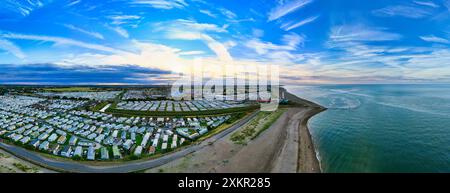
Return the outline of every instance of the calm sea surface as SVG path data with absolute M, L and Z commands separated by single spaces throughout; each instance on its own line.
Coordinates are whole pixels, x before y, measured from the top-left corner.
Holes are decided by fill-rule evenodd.
M 323 86 L 287 86 L 288 91 L 298 96 L 318 103 L 330 109 L 312 118 L 309 123 L 314 142 L 318 151 L 322 169 L 326 172 L 450 172 L 450 85 L 329 85 Z

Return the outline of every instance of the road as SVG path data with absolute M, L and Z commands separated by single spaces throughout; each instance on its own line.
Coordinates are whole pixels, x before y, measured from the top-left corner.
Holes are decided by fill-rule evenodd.
M 22 159 L 47 168 L 59 171 L 81 173 L 125 173 L 143 170 L 159 166 L 180 158 L 199 150 L 208 145 L 224 137 L 235 130 L 239 128 L 255 117 L 258 111 L 256 111 L 245 118 L 227 129 L 205 140 L 198 144 L 192 145 L 181 150 L 155 159 L 135 162 L 131 162 L 110 166 L 93 166 L 75 162 L 54 160 L 49 158 L 44 157 L 35 152 L 17 146 L 6 144 L 0 141 L 0 148 Z

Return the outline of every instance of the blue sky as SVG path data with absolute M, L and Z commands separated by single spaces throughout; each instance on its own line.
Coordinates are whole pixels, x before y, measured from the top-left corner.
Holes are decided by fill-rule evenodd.
M 202 57 L 207 64 L 213 64 L 222 59 L 231 59 L 236 63 L 262 65 L 274 64 L 280 65 L 281 82 L 285 84 L 334 83 L 397 83 L 450 82 L 450 0 L 376 0 L 195 0 L 107 0 L 103 1 L 87 0 L 4 0 L 0 6 L 0 83 L 15 84 L 161 84 L 175 80 L 180 67 Z

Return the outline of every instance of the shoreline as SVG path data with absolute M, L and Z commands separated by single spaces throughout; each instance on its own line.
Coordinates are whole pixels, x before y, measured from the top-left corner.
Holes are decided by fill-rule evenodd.
M 301 147 L 299 149 L 299 162 L 297 170 L 299 172 L 323 172 L 322 170 L 320 161 L 318 156 L 319 154 L 318 150 L 317 150 L 309 128 L 308 125 L 309 120 L 316 115 L 326 110 L 324 109 L 315 108 L 310 110 L 304 118 L 299 125 L 299 131 L 303 131 L 302 130 L 306 132 L 306 138 L 305 136 L 302 140 L 302 134 L 300 132 L 299 137 L 299 144 L 303 140 L 309 141 L 305 143 L 309 145 Z M 304 150 L 306 154 L 309 154 L 311 158 L 312 157 L 314 158 L 313 161 L 310 166 L 304 165 L 300 164 L 302 163 L 300 156 L 303 154 L 302 149 Z
M 309 109 L 302 117 L 299 117 L 298 132 L 298 145 L 297 172 L 303 173 L 304 172 L 322 172 L 320 161 L 318 157 L 319 153 L 315 146 L 314 140 L 313 140 L 308 123 L 311 118 L 320 113 L 327 110 L 327 108 L 315 103 L 301 98 L 289 92 L 283 87 L 279 91 L 284 93 L 285 98 L 293 102 L 311 109 Z
M 253 159 L 253 157 L 247 157 L 245 152 L 258 152 L 262 147 L 266 147 L 265 151 L 261 151 L 261 160 L 264 166 L 263 168 L 255 168 L 249 167 L 247 172 L 276 172 L 280 173 L 311 172 L 321 172 L 320 164 L 311 134 L 307 125 L 309 120 L 314 116 L 327 109 L 312 102 L 300 98 L 290 93 L 285 89 L 281 87 L 280 92 L 284 92 L 285 98 L 297 104 L 291 108 L 281 117 L 267 131 L 263 132 L 261 139 L 257 139 L 254 145 L 237 156 L 236 161 L 241 163 Z M 152 161 L 147 160 L 140 163 L 131 163 L 108 166 L 95 166 L 85 165 L 81 163 L 61 163 L 61 161 L 50 161 L 55 163 L 49 163 L 50 159 L 45 158 L 38 155 L 29 155 L 34 153 L 21 150 L 20 148 L 10 146 L 8 147 L 0 143 L 6 151 L 11 150 L 15 156 L 27 161 L 55 171 L 66 172 L 125 172 L 136 171 L 144 169 L 157 168 L 177 159 L 181 156 L 168 155 Z M 228 132 L 223 132 L 205 141 L 214 141 L 226 136 L 241 126 L 246 122 L 251 119 L 249 115 L 246 121 L 243 120 L 238 124 L 231 126 L 235 129 L 227 128 Z M 236 172 L 241 170 L 234 170 L 231 168 L 215 168 L 217 172 Z M 267 140 L 274 140 L 272 145 L 277 143 L 270 152 L 267 151 L 271 145 L 267 144 Z M 203 148 L 198 147 L 186 153 L 192 153 Z M 149 162 L 159 162 L 157 160 L 163 160 L 158 164 Z M 128 167 L 124 165 L 135 165 L 135 167 Z M 169 159 L 166 157 L 172 157 L 175 159 Z M 273 136 L 278 136 L 275 140 Z M 185 153 L 186 149 L 181 151 Z M 18 150 L 23 153 L 17 153 Z M 174 153 L 175 155 L 181 153 Z M 23 154 L 28 156 L 21 156 Z

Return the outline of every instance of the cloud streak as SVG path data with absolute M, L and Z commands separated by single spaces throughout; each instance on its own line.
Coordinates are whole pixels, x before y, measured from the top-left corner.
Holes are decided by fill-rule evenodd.
M 315 20 L 319 18 L 319 16 L 312 16 L 314 17 L 309 17 L 305 19 L 295 23 L 291 22 L 286 23 L 281 26 L 282 29 L 286 31 L 291 31 L 289 30 L 295 29 L 302 26 L 306 25 L 306 24 L 314 22 Z
M 97 32 L 93 32 L 89 31 L 83 29 L 70 24 L 64 24 L 64 26 L 72 30 L 77 31 L 81 33 L 85 34 L 98 39 L 102 39 L 102 40 L 104 39 L 103 35 Z
M 390 6 L 383 8 L 375 10 L 372 13 L 377 16 L 384 17 L 392 17 L 397 16 L 415 19 L 423 18 L 431 15 L 431 12 L 425 9 L 417 7 L 411 6 L 399 5 L 395 5 L 397 6 Z
M 173 8 L 181 9 L 188 6 L 188 4 L 183 0 L 134 0 L 130 2 L 130 4 L 135 5 L 147 6 L 158 9 L 175 9 Z
M 283 3 L 273 9 L 269 12 L 268 21 L 273 21 L 285 16 L 313 2 L 313 0 L 292 0 L 287 3 Z
M 124 51 L 109 47 L 101 45 L 88 43 L 75 40 L 67 38 L 50 36 L 38 35 L 19 34 L 15 33 L 3 33 L 5 34 L 0 34 L 0 38 L 1 37 L 8 39 L 12 39 L 31 40 L 35 40 L 42 41 L 51 42 L 62 45 L 67 45 L 90 49 L 100 51 L 112 53 L 125 53 Z
M 10 41 L 0 38 L 0 50 L 4 50 L 12 54 L 16 57 L 22 59 L 26 57 L 26 56 L 22 51 L 20 48 Z
M 333 42 L 340 42 L 363 41 L 385 41 L 398 40 L 403 37 L 399 34 L 388 32 L 385 28 L 373 27 L 367 26 L 363 24 L 355 24 L 353 25 L 344 25 L 336 26 L 332 27 L 329 39 Z
M 426 36 L 420 36 L 420 39 L 424 40 L 424 41 L 436 43 L 446 44 L 450 44 L 450 41 L 446 39 L 432 35 L 428 35 Z
M 412 1 L 415 3 L 419 5 L 427 6 L 430 7 L 434 8 L 438 8 L 441 7 L 437 4 L 431 1 Z

